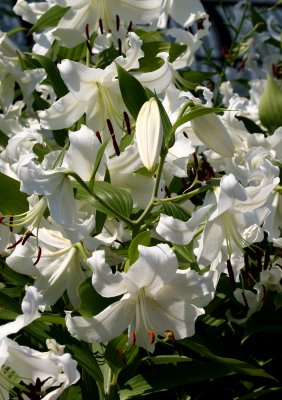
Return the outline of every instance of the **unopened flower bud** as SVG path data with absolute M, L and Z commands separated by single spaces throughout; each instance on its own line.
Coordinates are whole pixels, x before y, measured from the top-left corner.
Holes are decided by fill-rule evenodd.
M 161 118 L 159 108 L 156 100 L 152 97 L 146 102 L 142 106 L 137 117 L 136 124 L 136 132 L 135 130 L 136 141 L 140 157 L 144 166 L 150 171 L 154 168 L 158 161 L 160 153 L 163 137 L 163 132 Z
M 229 133 L 218 116 L 214 114 L 210 114 L 208 115 L 204 115 L 197 118 L 191 120 L 191 125 L 194 132 L 200 140 L 202 142 L 210 149 L 214 151 L 224 157 L 232 157 L 235 151 L 234 144 L 231 137 Z

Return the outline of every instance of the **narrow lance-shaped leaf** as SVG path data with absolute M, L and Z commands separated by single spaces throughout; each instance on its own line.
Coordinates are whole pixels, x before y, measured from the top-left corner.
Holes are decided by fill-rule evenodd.
M 30 34 L 37 31 L 41 31 L 47 28 L 57 26 L 57 25 L 60 20 L 69 9 L 70 7 L 65 8 L 55 5 L 43 14 L 37 21 L 30 30 L 29 32 Z
M 139 81 L 118 64 L 116 64 L 117 67 L 119 84 L 123 100 L 126 106 L 135 120 L 142 106 L 148 99 L 147 95 L 145 90 Z
M 0 211 L 4 214 L 8 215 L 26 212 L 28 209 L 27 195 L 21 192 L 20 191 L 20 183 L 12 178 L 1 173 L 0 174 L 0 194 L 1 192 L 0 201 Z
M 58 69 L 54 63 L 47 57 L 42 55 L 34 54 L 33 53 L 33 58 L 36 59 L 45 70 L 49 79 L 51 82 L 54 90 L 58 98 L 62 97 L 68 93 L 68 89 L 61 77 L 61 76 Z

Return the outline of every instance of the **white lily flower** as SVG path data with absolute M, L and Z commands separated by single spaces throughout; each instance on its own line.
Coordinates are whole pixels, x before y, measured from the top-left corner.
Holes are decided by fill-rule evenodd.
M 263 238 L 263 231 L 260 225 L 267 214 L 270 211 L 266 208 L 255 210 L 251 207 L 252 201 L 246 190 L 235 178 L 231 173 L 222 177 L 219 190 L 214 192 L 217 197 L 215 205 L 216 207 L 207 220 L 203 233 L 201 237 L 199 251 L 197 255 L 199 263 L 205 266 L 211 263 L 217 256 L 221 250 L 224 239 L 226 242 L 228 256 L 229 260 L 237 247 L 240 251 L 254 241 L 261 241 Z
M 118 15 L 121 25 L 128 25 L 131 20 L 134 24 L 143 23 L 149 23 L 157 20 L 162 10 L 162 6 L 163 0 L 117 0 L 113 2 L 109 0 L 57 0 L 57 3 L 63 7 L 71 7 L 59 22 L 54 35 L 62 44 L 68 47 L 73 47 L 86 40 L 85 28 L 88 24 L 90 35 L 100 27 L 101 33 L 103 33 L 116 28 L 116 15 Z
M 14 341 L 7 338 L 3 339 L 1 344 L 6 356 L 4 366 L 11 368 L 21 378 L 21 382 L 28 388 L 29 386 L 34 387 L 39 391 L 45 393 L 48 389 L 48 393 L 41 397 L 42 400 L 56 400 L 67 387 L 77 382 L 80 377 L 80 375 L 77 369 L 77 362 L 72 359 L 69 353 L 58 355 L 51 350 L 44 352 L 37 351 L 25 346 L 21 346 Z
M 72 317 L 67 312 L 66 323 L 71 334 L 83 340 L 90 342 L 102 342 L 110 340 L 118 335 L 128 328 L 129 341 L 135 343 L 151 352 L 154 352 L 156 335 L 164 336 L 167 331 L 172 331 L 175 339 L 180 339 L 194 334 L 194 326 L 196 318 L 204 312 L 203 308 L 211 299 L 211 294 L 214 290 L 211 281 L 208 277 L 199 276 L 194 270 L 177 270 L 177 258 L 167 244 L 160 244 L 152 247 L 137 246 L 141 256 L 130 268 L 127 273 L 117 271 L 114 275 L 105 260 L 105 255 L 103 251 L 96 251 L 88 261 L 93 271 L 92 283 L 97 292 L 106 297 L 111 297 L 123 295 L 120 300 L 112 304 L 99 314 L 91 318 Z
M 63 236 L 62 232 L 58 230 L 48 230 L 45 228 L 38 229 L 38 238 L 31 237 L 22 245 L 20 244 L 16 246 L 14 251 L 6 260 L 8 266 L 17 272 L 36 277 L 34 285 L 43 296 L 41 303 L 43 305 L 49 304 L 52 305 L 61 297 L 66 289 L 71 302 L 74 306 L 78 306 L 80 302 L 77 290 L 78 286 L 88 277 L 87 268 L 85 262 L 86 256 L 86 252 L 81 243 L 72 244 L 69 239 Z
M 144 103 L 139 112 L 137 117 L 136 124 L 135 136 L 138 149 L 143 164 L 149 171 L 153 170 L 158 162 L 159 157 L 163 139 L 163 130 L 161 118 L 159 108 L 156 100 L 152 96 L 148 101 Z

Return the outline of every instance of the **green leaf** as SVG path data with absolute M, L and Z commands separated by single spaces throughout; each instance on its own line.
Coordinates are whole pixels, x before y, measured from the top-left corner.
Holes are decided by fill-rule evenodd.
M 127 108 L 135 120 L 142 106 L 148 99 L 147 95 L 145 90 L 139 81 L 133 76 L 118 64 L 116 64 L 117 67 L 119 84 L 123 100 Z
M 188 338 L 190 339 L 185 339 L 180 343 L 184 346 L 189 348 L 193 351 L 199 354 L 199 355 L 207 357 L 207 358 L 223 365 L 230 370 L 244 375 L 257 377 L 274 380 L 276 381 L 276 378 L 275 378 L 263 370 L 244 361 L 237 359 L 230 358 L 218 356 L 212 353 L 208 348 L 192 339 Z
M 169 62 L 172 62 L 176 60 L 187 48 L 187 46 L 176 43 L 163 41 L 151 41 L 149 42 L 144 42 L 142 46 L 142 49 L 144 53 L 144 58 L 140 58 L 140 69 L 144 70 L 143 69 L 143 63 L 147 61 L 148 63 L 152 62 L 155 58 L 159 58 L 157 56 L 158 53 L 165 52 L 169 54 Z
M 79 309 L 80 313 L 86 318 L 90 318 L 95 315 L 96 315 L 102 311 L 111 304 L 119 299 L 119 297 L 108 298 L 104 297 L 97 293 L 93 286 L 91 282 L 91 278 L 87 278 L 79 287 L 78 290 L 79 296 L 81 301 Z
M 278 85 L 274 79 L 268 74 L 266 83 L 261 98 L 260 96 L 259 109 L 259 116 L 262 123 L 271 133 L 276 129 L 282 125 L 282 89 Z
M 193 245 L 191 242 L 190 244 L 184 245 L 178 245 L 174 244 L 173 248 L 178 258 L 181 263 L 188 263 L 191 268 L 194 269 L 198 270 L 199 269 L 198 264 L 193 251 Z
M 28 209 L 27 194 L 20 192 L 20 183 L 12 178 L 4 174 L 0 173 L 0 194 L 1 192 L 0 201 L 0 212 L 6 215 L 10 215 L 23 213 L 27 211 Z
M 133 203 L 132 199 L 130 195 L 126 190 L 113 186 L 111 183 L 99 181 L 95 181 L 94 186 L 94 192 L 97 197 L 97 201 L 91 198 L 90 203 L 96 208 L 100 211 L 110 215 L 114 217 L 118 217 L 118 214 L 122 216 L 129 217 L 132 211 L 133 207 Z
M 120 400 L 125 400 L 135 398 L 137 396 L 146 395 L 174 388 L 179 388 L 179 386 L 200 382 L 203 382 L 207 380 L 228 375 L 230 372 L 227 368 L 221 365 L 211 365 L 210 363 L 192 362 L 187 365 L 184 363 L 179 363 L 177 367 L 169 365 L 165 365 L 157 370 L 157 374 L 155 368 L 147 368 L 147 371 L 134 377 L 125 383 L 124 387 L 119 392 Z
M 57 26 L 59 21 L 69 9 L 70 7 L 65 8 L 55 5 L 43 14 L 37 21 L 30 30 L 29 33 L 30 34 L 37 31 L 42 31 L 47 28 Z
M 185 222 L 188 221 L 191 216 L 187 211 L 180 206 L 174 203 L 170 202 L 162 202 L 163 213 L 167 215 Z
M 168 134 L 169 139 L 172 135 L 173 135 L 178 127 L 185 123 L 201 116 L 225 111 L 225 109 L 221 108 L 210 108 L 198 105 L 194 105 L 188 112 L 181 117 L 177 119 L 177 120 L 172 126 Z
M 235 116 L 236 119 L 243 122 L 245 127 L 248 131 L 250 133 L 264 133 L 265 131 L 260 128 L 255 122 L 248 118 L 243 116 Z
M 142 360 L 144 361 L 148 360 L 149 364 L 160 365 L 170 364 L 185 363 L 193 362 L 193 359 L 185 356 L 175 355 L 158 355 L 160 356 L 150 357 Z
M 100 68 L 103 69 L 107 67 L 109 65 L 120 55 L 118 51 L 114 46 L 113 43 L 110 48 L 106 49 L 98 54 L 97 61 L 95 65 L 96 68 Z
M 72 385 L 65 389 L 58 399 L 62 400 L 82 400 L 81 390 L 80 387 Z
M 57 42 L 54 42 L 54 51 L 56 55 L 58 62 L 64 59 L 68 59 L 74 61 L 80 61 L 85 57 L 86 57 L 88 51 L 86 43 L 84 42 L 72 48 L 69 48 L 61 46 L 57 49 Z
M 45 70 L 55 92 L 59 99 L 60 98 L 64 96 L 68 93 L 68 89 L 63 80 L 56 65 L 47 57 L 42 55 L 34 54 L 33 53 L 33 58 L 39 62 L 40 64 Z
M 130 264 L 131 266 L 139 257 L 138 245 L 140 244 L 144 246 L 149 246 L 150 244 L 151 239 L 151 235 L 150 231 L 146 231 L 139 233 L 131 242 L 128 251 L 128 256 Z
M 201 85 L 204 81 L 211 78 L 216 73 L 212 72 L 192 71 L 178 71 L 178 73 L 175 78 L 177 83 L 187 90 L 194 90 L 197 86 Z

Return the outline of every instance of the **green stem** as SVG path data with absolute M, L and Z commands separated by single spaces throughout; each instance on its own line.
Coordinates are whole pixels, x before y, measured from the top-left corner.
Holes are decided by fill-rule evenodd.
M 214 105 L 216 105 L 219 101 L 220 91 L 220 87 L 222 83 L 226 80 L 225 72 L 229 62 L 229 57 L 232 53 L 233 49 L 236 44 L 238 38 L 241 31 L 247 10 L 249 6 L 249 0 L 246 0 L 245 6 L 242 15 L 239 25 L 235 32 L 235 35 L 231 43 L 228 53 L 225 58 L 224 61 L 222 68 L 222 72 L 221 72 L 219 81 L 217 85 L 217 89 L 214 96 Z
M 190 192 L 171 198 L 159 199 L 155 199 L 154 205 L 156 205 L 164 203 L 181 203 L 203 192 L 214 189 L 214 186 L 210 185 L 204 185 L 206 186 L 202 186 Z
M 139 233 L 141 224 L 150 212 L 155 205 L 155 200 L 157 196 L 159 188 L 160 181 L 164 164 L 167 152 L 165 150 L 164 154 L 161 154 L 157 172 L 153 190 L 151 198 L 147 206 L 144 211 L 138 219 L 134 221 L 132 221 L 133 225 L 133 238 Z

